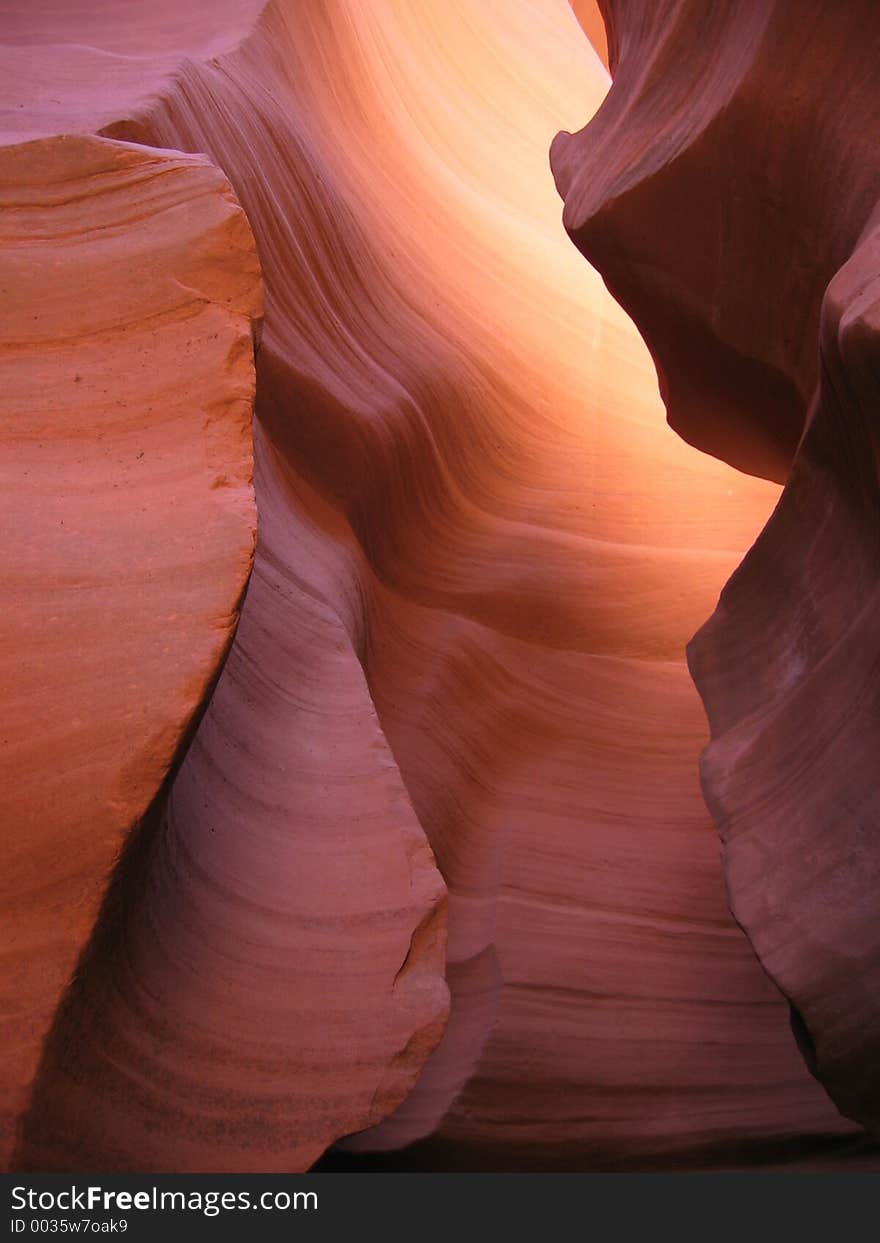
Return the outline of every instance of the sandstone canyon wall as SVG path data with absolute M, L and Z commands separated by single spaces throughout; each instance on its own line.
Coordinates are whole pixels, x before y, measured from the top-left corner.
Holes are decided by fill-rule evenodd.
M 877 127 L 880 13 L 871 1 L 725 4 L 672 0 L 645 9 L 627 0 L 603 0 L 615 82 L 601 110 L 583 131 L 556 138 L 552 160 L 571 235 L 640 326 L 660 373 L 670 423 L 696 445 L 744 468 L 788 481 L 761 536 L 725 589 L 716 612 L 691 643 L 688 656 L 713 729 L 702 763 L 703 788 L 722 835 L 725 874 L 731 905 L 768 972 L 793 1004 L 793 1022 L 808 1061 L 842 1111 L 875 1131 L 880 1125 L 880 911 L 878 907 L 878 736 L 874 608 L 878 560 L 877 412 L 880 308 L 880 150 Z
M 8 1150 L 13 1117 L 24 1107 L 41 1040 L 97 914 L 108 870 L 125 839 L 149 807 L 186 739 L 229 645 L 252 559 L 256 520 L 252 486 L 251 419 L 254 390 L 253 333 L 263 299 L 252 233 L 223 176 L 206 158 L 134 147 L 88 137 L 58 137 L 0 148 L 0 207 L 2 314 L 4 605 L 0 651 L 3 690 L 4 910 L 2 1135 Z
M 41 259 L 33 296 L 84 298 L 52 264 L 58 252 L 43 221 L 22 215 L 22 193 L 41 198 L 32 152 L 62 150 L 85 190 L 66 210 L 88 214 L 90 162 L 166 164 L 196 177 L 188 228 L 222 207 L 238 231 L 213 279 L 175 268 L 175 230 L 161 258 L 204 316 L 233 301 L 239 338 L 233 375 L 219 344 L 196 364 L 176 325 L 170 362 L 146 366 L 174 396 L 161 410 L 182 458 L 148 453 L 159 533 L 215 560 L 209 572 L 167 573 L 189 592 L 185 651 L 169 650 L 170 588 L 156 604 L 143 565 L 90 552 L 89 497 L 72 497 L 80 543 L 121 597 L 113 638 L 69 692 L 89 704 L 89 728 L 132 737 L 109 713 L 113 677 L 146 683 L 163 702 L 172 741 L 201 713 L 186 753 L 168 747 L 127 819 L 89 779 L 88 821 L 62 824 L 74 775 L 101 744 L 60 717 L 53 751 L 14 760 L 41 789 L 48 773 L 65 792 L 10 818 L 25 877 L 39 874 L 60 837 L 107 847 L 88 863 L 88 906 L 60 870 L 45 901 L 17 881 L 28 961 L 45 954 L 46 908 L 59 920 L 48 984 L 15 977 L 4 1015 L 17 1063 L 4 1118 L 15 1165 L 27 1169 L 302 1170 L 338 1139 L 355 1169 L 407 1144 L 420 1168 L 606 1168 L 784 1161 L 811 1150 L 820 1164 L 858 1136 L 806 1070 L 788 1027 L 786 1006 L 725 907 L 716 837 L 701 796 L 696 763 L 707 734 L 683 650 L 777 502 L 779 487 L 733 467 L 782 478 L 815 376 L 783 367 L 781 342 L 729 341 L 695 299 L 642 323 L 657 260 L 626 264 L 616 234 L 595 260 L 657 357 L 672 418 L 669 374 L 685 395 L 679 429 L 717 457 L 700 454 L 666 428 L 651 358 L 630 321 L 565 236 L 546 153 L 552 136 L 598 111 L 593 131 L 554 149 L 555 172 L 599 196 L 617 167 L 595 140 L 625 86 L 622 24 L 609 23 L 614 88 L 565 1 L 279 0 L 182 5 L 38 0 L 4 5 L 0 97 L 5 159 L 23 172 L 12 221 Z M 259 252 L 265 304 L 257 365 L 253 452 L 259 538 L 240 623 L 213 692 L 247 567 L 252 525 L 212 535 L 204 478 L 185 461 L 223 449 L 232 479 L 247 478 L 240 437 L 233 450 L 205 414 L 212 383 L 247 404 L 256 267 L 241 208 Z M 48 645 L 27 709 L 39 740 L 82 638 L 50 647 L 55 569 L 43 542 L 31 568 L 36 585 L 3 648 L 12 666 L 27 641 Z M 756 6 L 727 59 L 686 85 L 669 70 L 679 111 L 701 125 L 762 33 Z M 80 341 L 40 339 L 40 354 L 59 364 L 27 375 L 51 410 L 67 409 L 70 368 L 93 385 L 103 373 Z M 128 324 L 138 269 L 101 246 L 90 286 Z M 748 696 L 762 683 L 751 632 L 732 626 L 700 688 L 749 668 Z M 71 406 L 83 447 L 73 450 L 30 390 L 22 403 L 62 455 L 94 464 L 99 433 Z M 131 359 L 101 356 L 113 402 L 151 398 Z M 714 739 L 703 768 L 713 809 L 735 801 L 710 774 L 714 755 L 732 783 L 735 766 L 711 705 Z M 626 118 L 633 145 L 607 137 L 632 177 L 663 148 Z M 123 461 L 101 476 L 126 499 L 97 511 L 101 531 L 138 508 Z M 118 238 L 157 209 L 138 186 L 120 187 Z M 735 406 L 749 386 L 780 397 L 774 418 Z M 12 468 L 27 513 L 53 480 L 44 462 L 34 484 Z M 729 377 L 732 389 L 700 433 L 702 401 Z M 95 895 L 125 832 L 137 819 L 96 916 Z M 689 379 L 687 351 L 722 368 Z M 578 208 L 566 203 L 566 223 L 585 250 Z M 668 365 L 650 327 L 658 320 L 670 339 Z M 61 455 L 62 478 L 81 478 Z

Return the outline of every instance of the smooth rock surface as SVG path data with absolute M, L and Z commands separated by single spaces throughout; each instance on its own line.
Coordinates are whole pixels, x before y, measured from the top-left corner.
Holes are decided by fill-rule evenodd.
M 671 423 L 685 438 L 743 468 L 789 480 L 777 508 L 690 648 L 691 669 L 707 708 L 713 736 L 702 763 L 704 791 L 721 833 L 729 901 L 769 974 L 790 999 L 804 1055 L 843 1112 L 876 1131 L 880 1125 L 880 872 L 876 613 L 880 512 L 877 455 L 880 152 L 876 130 L 880 12 L 871 0 L 727 4 L 706 0 L 666 0 L 649 9 L 628 0 L 604 0 L 614 83 L 602 109 L 583 131 L 555 139 L 552 160 L 571 236 L 635 318 L 655 356 Z
M 59 1020 L 28 1120 L 21 1161 L 75 1168 L 96 1150 L 119 1166 L 258 1169 L 302 1166 L 336 1135 L 357 1129 L 347 1161 L 433 1135 L 419 1150 L 424 1165 L 578 1169 L 767 1159 L 803 1142 L 819 1162 L 852 1132 L 802 1065 L 779 998 L 725 907 L 714 835 L 696 779 L 705 727 L 682 650 L 777 500 L 778 488 L 692 451 L 665 427 L 651 360 L 632 325 L 564 236 L 546 154 L 552 134 L 598 109 L 609 78 L 564 0 L 512 3 L 269 0 L 245 36 L 220 55 L 186 55 L 151 96 L 93 108 L 73 55 L 58 83 L 75 119 L 165 147 L 207 152 L 233 183 L 257 238 L 266 281 L 266 321 L 258 365 L 260 551 L 229 665 L 173 788 L 167 813 L 132 866 L 145 894 L 125 918 L 106 912 L 95 954 Z M 449 892 L 447 966 L 453 1008 L 443 1040 L 442 892 L 420 831 L 424 830 Z M 74 43 L 79 0 L 43 26 L 45 43 Z M 414 925 L 429 929 L 395 991 Z M 410 843 L 419 881 L 410 894 L 399 864 Z M 311 962 L 316 933 L 329 920 L 328 959 Z M 91 1003 L 114 990 L 121 1000 L 105 1021 Z M 138 1004 L 147 989 L 161 998 L 162 1042 L 153 1005 Z M 139 55 L 165 65 L 157 43 L 145 40 Z M 150 1090 L 125 1091 L 142 1075 Z
M 651 367 L 637 335 L 561 235 L 546 153 L 550 132 L 578 103 L 599 106 L 608 77 L 564 6 L 471 6 L 325 5 L 321 22 L 295 5 L 269 4 L 253 37 L 219 66 L 185 66 L 176 90 L 140 122 L 160 142 L 207 150 L 233 179 L 260 242 L 267 280 L 266 330 L 259 365 L 259 414 L 278 450 L 328 507 L 317 512 L 341 546 L 327 593 L 343 610 L 385 733 L 449 890 L 448 975 L 454 996 L 449 1034 L 414 1092 L 389 1122 L 355 1140 L 357 1148 L 391 1148 L 436 1131 L 453 1145 L 568 1167 L 666 1156 L 712 1145 L 846 1130 L 800 1064 L 782 1005 L 724 910 L 715 843 L 699 793 L 696 760 L 705 735 L 683 660 L 684 644 L 775 500 L 776 490 L 693 454 L 664 428 Z
M 91 927 L 118 851 L 157 793 L 205 701 L 231 640 L 252 559 L 256 519 L 252 482 L 253 332 L 261 312 L 261 281 L 253 237 L 224 176 L 203 156 L 166 153 L 89 137 L 60 137 L 0 148 L 0 285 L 2 289 L 0 373 L 4 409 L 0 501 L 5 536 L 0 661 L 4 734 L 0 772 L 4 825 L 2 1018 L 3 1064 L 0 1134 L 5 1162 L 44 1034 Z
M 335 1138 L 380 1119 L 401 1101 L 442 1032 L 448 1006 L 443 971 L 446 919 L 445 890 L 382 734 L 342 622 L 307 572 L 324 556 L 320 531 L 298 531 L 290 519 L 289 487 L 276 456 L 259 435 L 255 481 L 260 499 L 260 540 L 236 641 L 164 810 L 136 841 L 108 899 L 87 959 L 52 1032 L 25 1126 L 18 1164 L 27 1167 L 272 1172 L 308 1168 Z

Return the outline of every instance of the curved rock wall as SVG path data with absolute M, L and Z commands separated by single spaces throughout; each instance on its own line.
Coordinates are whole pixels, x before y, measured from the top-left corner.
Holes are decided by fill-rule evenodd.
M 570 234 L 640 325 L 661 373 L 669 420 L 686 438 L 744 468 L 788 479 L 778 507 L 689 649 L 691 669 L 707 708 L 713 736 L 702 762 L 703 787 L 721 833 L 729 901 L 767 971 L 795 1006 L 794 1023 L 808 1060 L 843 1112 L 875 1129 L 880 1121 L 880 910 L 878 906 L 876 642 L 872 636 L 878 560 L 877 396 L 880 161 L 876 138 L 880 14 L 873 3 L 728 4 L 675 0 L 653 6 L 649 20 L 638 4 L 606 0 L 614 84 L 601 111 L 582 132 L 556 138 L 552 160 Z
M 338 1136 L 360 1153 L 436 1136 L 419 1150 L 425 1164 L 606 1168 L 781 1153 L 788 1139 L 821 1146 L 852 1133 L 802 1066 L 780 1000 L 724 906 L 715 839 L 700 796 L 695 762 L 706 735 L 682 649 L 773 506 L 779 489 L 695 453 L 664 428 L 652 364 L 635 330 L 562 233 L 546 152 L 552 133 L 600 107 L 608 76 L 563 0 L 524 4 L 274 0 L 232 21 L 175 14 L 92 38 L 121 94 L 95 99 L 75 49 L 79 5 L 23 27 L 18 48 L 52 44 L 40 100 L 7 101 L 18 132 L 58 124 L 42 99 L 49 88 L 68 124 L 175 150 L 206 152 L 231 180 L 257 239 L 266 287 L 265 323 L 257 369 L 256 486 L 261 528 L 256 566 L 232 654 L 166 803 L 128 858 L 46 1049 L 17 1160 L 26 1167 L 302 1169 Z M 443 893 L 423 832 L 449 891 L 446 972 L 452 1005 L 444 1036 Z M 132 40 L 139 40 L 138 81 L 126 84 Z M 187 54 L 169 63 L 174 37 Z

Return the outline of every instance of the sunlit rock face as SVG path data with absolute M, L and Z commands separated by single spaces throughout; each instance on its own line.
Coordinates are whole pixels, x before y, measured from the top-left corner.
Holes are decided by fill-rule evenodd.
M 789 479 L 778 507 L 689 649 L 690 664 L 711 721 L 712 739 L 701 764 L 706 798 L 721 831 L 728 896 L 764 967 L 794 1005 L 793 1023 L 809 1063 L 844 1114 L 880 1129 L 880 897 L 876 600 L 880 560 L 876 417 L 880 368 L 880 156 L 876 131 L 880 14 L 874 3 L 717 3 L 672 0 L 645 8 L 625 0 L 604 0 L 614 84 L 602 109 L 583 131 L 555 139 L 553 165 L 571 235 L 637 321 L 656 358 L 671 424 L 693 443 L 750 471 Z
M 255 235 L 266 290 L 253 437 L 260 540 L 231 654 L 173 783 L 125 854 L 79 971 L 55 1020 L 19 1134 L 20 1168 L 304 1169 L 342 1137 L 349 1164 L 422 1140 L 407 1159 L 425 1166 L 582 1169 L 783 1159 L 793 1143 L 825 1153 L 854 1134 L 804 1067 L 787 1024 L 787 1009 L 725 907 L 716 838 L 699 789 L 697 758 L 706 738 L 702 712 L 684 663 L 684 646 L 769 514 L 779 488 L 694 451 L 666 427 L 651 359 L 633 326 L 565 236 L 546 152 L 553 136 L 596 112 L 609 76 L 565 1 L 293 0 L 182 6 L 76 2 L 27 6 L 7 18 L 3 114 L 16 141 L 66 129 L 208 158 L 227 177 Z
M 2 293 L 2 528 L 5 534 L 0 660 L 4 733 L 2 753 L 4 950 L 1 992 L 3 1016 L 2 1141 L 5 1162 L 12 1142 L 12 1120 L 25 1104 L 43 1036 L 96 916 L 108 873 L 122 843 L 156 796 L 191 728 L 228 649 L 251 564 L 256 524 L 252 477 L 253 333 L 262 307 L 259 267 L 252 234 L 224 176 L 205 157 L 151 150 L 89 137 L 59 137 L 0 147 L 0 286 Z
M 581 26 L 604 65 L 608 67 L 609 61 L 607 35 L 604 18 L 596 0 L 570 0 L 570 4 Z

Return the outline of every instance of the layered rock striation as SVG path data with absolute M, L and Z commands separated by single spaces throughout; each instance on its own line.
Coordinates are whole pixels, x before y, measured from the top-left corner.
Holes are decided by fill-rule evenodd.
M 127 854 L 44 1050 L 16 1158 L 23 1168 L 302 1169 L 343 1135 L 353 1164 L 417 1140 L 423 1165 L 585 1169 L 757 1159 L 802 1143 L 824 1154 L 853 1134 L 802 1065 L 779 998 L 725 907 L 714 836 L 696 773 L 706 731 L 682 651 L 777 500 L 778 487 L 694 452 L 664 426 L 651 360 L 631 323 L 563 234 L 546 154 L 551 134 L 600 108 L 609 77 L 563 0 L 527 4 L 361 0 L 202 8 L 76 4 L 30 6 L 9 23 L 11 64 L 40 64 L 39 90 L 20 74 L 5 101 L 7 126 L 18 139 L 69 127 L 172 152 L 203 152 L 229 180 L 256 237 L 265 283 L 265 322 L 257 364 L 255 446 L 260 542 L 239 629 L 220 680 L 165 799 Z
M 230 644 L 252 560 L 256 521 L 252 481 L 253 338 L 263 299 L 253 236 L 225 178 L 204 156 L 165 152 L 84 136 L 47 138 L 0 148 L 0 281 L 2 304 L 3 449 L 0 494 L 5 536 L 0 664 L 5 735 L 0 776 L 4 807 L 2 1019 L 3 1023 L 2 1144 L 8 1155 L 13 1119 L 25 1103 L 43 1036 L 94 922 L 109 872 L 123 843 L 151 806 L 186 743 Z
M 880 16 L 873 3 L 725 4 L 670 0 L 645 11 L 626 0 L 603 0 L 615 81 L 601 110 L 583 131 L 555 139 L 552 160 L 570 234 L 636 320 L 655 358 L 671 424 L 692 442 L 744 469 L 787 480 L 779 505 L 689 648 L 690 666 L 707 709 L 713 738 L 702 760 L 703 788 L 721 834 L 729 902 L 765 968 L 794 1006 L 794 1025 L 809 1063 L 843 1112 L 875 1130 L 880 1124 L 880 911 L 878 907 L 876 641 L 872 636 L 878 560 L 877 396 L 880 162 L 875 133 Z

